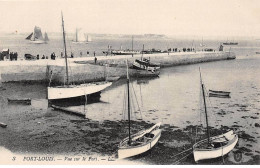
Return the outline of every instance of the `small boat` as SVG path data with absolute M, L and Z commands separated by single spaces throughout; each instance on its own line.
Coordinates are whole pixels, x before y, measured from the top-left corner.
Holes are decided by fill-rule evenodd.
M 155 71 L 160 69 L 160 64 L 152 63 L 151 64 L 150 60 L 144 58 L 142 59 L 136 59 L 133 64 L 133 68 L 136 69 L 142 70 Z
M 223 43 L 223 45 L 238 45 L 238 43 L 236 42 L 227 42 Z
M 112 51 L 112 54 L 117 55 L 131 55 L 140 54 L 140 51 L 135 51 L 128 49 L 126 50 L 116 50 Z
M 91 36 L 89 35 L 85 35 L 86 39 L 86 42 L 89 43 L 93 42 Z
M 0 122 L 0 126 L 3 128 L 6 128 L 7 126 L 7 124 Z
M 209 90 L 209 96 L 213 96 L 211 97 L 216 96 L 230 96 L 230 92 L 222 91 Z
M 121 141 L 118 147 L 118 158 L 121 159 L 130 157 L 138 155 L 143 153 L 151 149 L 158 141 L 161 135 L 161 129 L 159 129 L 161 123 L 158 123 L 151 127 L 151 128 L 140 131 L 138 133 L 131 135 L 131 124 L 130 113 L 131 115 L 130 109 L 131 105 L 130 104 L 130 97 L 129 84 L 128 65 L 127 66 L 127 82 L 128 104 L 128 126 L 129 136 Z
M 222 44 L 225 45 L 238 45 L 238 42 L 233 42 L 235 41 L 230 42 L 229 43 L 227 38 L 227 41 Z
M 256 54 L 260 54 L 260 52 L 256 52 Z
M 121 45 L 120 50 L 112 50 L 111 53 L 115 55 L 133 55 L 142 53 L 139 51 L 135 51 L 133 48 L 133 35 L 132 37 L 132 49 L 130 50 L 131 49 L 122 50 L 122 46 Z
M 30 40 L 31 43 L 38 44 L 43 44 L 48 42 L 46 41 L 50 41 L 49 40 L 47 33 L 45 31 L 45 37 L 44 39 L 42 35 L 41 28 L 36 26 L 35 25 L 34 32 L 32 32 L 27 38 L 26 36 L 26 40 Z
M 201 74 L 200 72 L 200 76 L 201 88 L 203 97 L 204 107 L 205 116 L 207 128 L 207 139 L 206 139 L 199 141 L 193 145 L 193 153 L 195 162 L 197 162 L 200 160 L 212 159 L 215 158 L 222 157 L 226 154 L 230 152 L 234 148 L 238 141 L 238 136 L 231 130 L 223 134 L 216 136 L 210 137 L 209 131 L 208 120 L 208 116 L 206 103 L 204 83 L 203 84 Z
M 65 55 L 66 71 L 66 84 L 61 86 L 51 87 L 47 87 L 47 90 L 48 100 L 53 100 L 64 99 L 81 97 L 81 96 L 93 94 L 99 92 L 104 89 L 110 86 L 113 83 L 107 81 L 90 83 L 86 84 L 76 85 L 70 84 L 69 80 L 68 69 L 67 53 L 66 48 L 66 43 L 64 27 L 63 15 L 62 17 L 62 21 L 63 39 L 65 51 Z
M 104 81 L 105 82 L 99 82 L 91 83 L 76 85 L 69 85 L 52 87 L 48 87 L 48 100 L 62 99 L 73 98 L 81 97 L 81 96 L 93 94 L 105 89 L 106 88 L 108 87 L 113 83 Z
M 208 140 L 207 139 L 200 141 L 194 145 L 193 146 L 193 150 L 194 158 L 195 162 L 198 162 L 200 160 L 202 160 L 216 158 L 223 156 L 230 152 L 235 146 L 238 140 L 238 136 L 231 130 L 230 131 L 222 135 L 211 137 L 210 138 L 210 144 L 208 144 Z
M 71 41 L 73 42 L 71 43 L 79 44 L 83 44 L 83 43 L 87 44 L 88 42 L 84 36 L 84 34 L 79 31 L 81 30 L 77 28 L 76 31 L 75 35 L 75 39 Z
M 142 70 L 137 70 L 137 77 L 141 78 L 144 77 L 159 77 L 160 71 L 158 70 L 154 71 Z
M 121 78 L 118 76 L 108 76 L 110 77 L 106 77 L 106 81 L 112 82 L 115 81 L 119 80 Z
M 9 103 L 13 103 L 24 104 L 31 105 L 31 99 L 29 98 L 18 98 L 20 99 L 12 98 L 7 98 L 8 102 Z
M 139 132 L 133 135 L 131 135 L 131 141 L 129 144 L 129 137 L 128 137 L 121 141 L 119 145 L 118 156 L 119 159 L 127 158 L 129 157 L 138 155 L 143 153 L 151 149 L 158 141 L 161 135 L 161 129 L 159 129 L 161 123 L 157 123 L 150 128 Z
M 143 48 L 142 52 L 141 59 L 136 59 L 133 64 L 132 67 L 133 65 L 133 69 L 143 70 L 152 71 L 157 71 L 158 69 L 158 72 L 160 68 L 160 64 L 155 63 L 151 63 L 150 60 L 150 59 L 143 58 L 144 49 L 144 45 L 143 43 Z

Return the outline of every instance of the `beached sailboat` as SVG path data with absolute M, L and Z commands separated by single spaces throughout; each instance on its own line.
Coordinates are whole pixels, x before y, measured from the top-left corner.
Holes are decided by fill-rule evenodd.
M 66 73 L 66 84 L 62 86 L 53 87 L 49 87 L 47 88 L 48 96 L 48 100 L 53 100 L 70 98 L 74 98 L 82 96 L 87 95 L 93 94 L 99 92 L 104 89 L 108 87 L 113 83 L 109 82 L 105 82 L 107 81 L 101 82 L 90 83 L 88 84 L 74 85 L 70 84 L 69 80 L 68 71 L 67 53 L 66 48 L 66 43 L 64 27 L 63 15 L 62 17 L 62 22 L 63 38 L 65 53 Z
M 225 155 L 231 151 L 234 148 L 238 141 L 238 135 L 237 135 L 231 130 L 221 135 L 210 137 L 209 130 L 207 109 L 205 95 L 205 87 L 201 77 L 201 73 L 200 72 L 200 77 L 202 93 L 203 96 L 204 108 L 205 115 L 207 128 L 207 139 L 202 140 L 198 142 L 193 145 L 193 153 L 195 162 L 198 162 L 199 160 L 203 160 L 216 158 L 221 157 Z
M 131 135 L 131 129 L 130 102 L 129 80 L 128 70 L 128 66 L 127 68 L 127 80 L 128 104 L 128 128 L 129 136 L 121 141 L 119 145 L 118 154 L 118 158 L 121 159 L 130 157 L 138 155 L 143 153 L 151 149 L 158 141 L 161 135 L 161 129 L 159 129 L 161 123 L 158 123 L 153 126 L 150 128 Z
M 35 25 L 34 32 L 33 31 L 30 35 L 26 37 L 26 40 L 30 40 L 31 43 L 38 44 L 43 44 L 48 42 L 46 41 L 49 41 L 46 31 L 45 33 L 45 37 L 44 39 L 42 35 L 41 28 L 36 26 Z
M 88 42 L 85 37 L 83 33 L 81 33 L 80 29 L 77 28 L 76 31 L 75 35 L 75 39 L 71 41 L 73 42 L 71 43 L 80 43 L 78 44 L 82 43 L 81 44 L 85 43 L 89 43 Z

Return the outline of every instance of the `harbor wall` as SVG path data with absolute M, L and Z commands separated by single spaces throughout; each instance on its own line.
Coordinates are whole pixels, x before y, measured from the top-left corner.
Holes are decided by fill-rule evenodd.
M 4 63 L 0 63 L 0 69 L 2 82 L 29 82 L 46 82 L 47 84 L 51 81 L 53 85 L 64 83 L 65 81 L 66 70 L 63 58 L 58 60 L 52 60 L 44 61 L 40 60 L 32 61 L 25 61 L 17 63 L 11 63 L 11 60 Z M 133 56 L 120 56 L 98 57 L 96 58 L 98 59 L 96 65 L 94 62 L 94 57 L 88 58 L 73 59 L 69 59 L 69 80 L 75 83 L 81 83 L 97 81 L 103 80 L 107 77 L 116 76 L 122 77 L 126 77 L 126 57 L 130 66 L 133 63 L 135 59 L 139 59 L 142 55 L 135 55 Z M 165 53 L 161 54 L 148 54 L 142 57 L 149 59 L 153 62 L 160 63 L 162 68 L 166 67 L 189 64 L 230 59 L 235 59 L 235 54 L 231 52 L 202 52 L 194 53 L 196 52 L 188 53 L 181 53 L 169 54 Z M 139 73 L 133 69 L 129 69 L 129 76 L 135 76 Z M 73 61 L 83 61 L 85 64 L 77 64 Z

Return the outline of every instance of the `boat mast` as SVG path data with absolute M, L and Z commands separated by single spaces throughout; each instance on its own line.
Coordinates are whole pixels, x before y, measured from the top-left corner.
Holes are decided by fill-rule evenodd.
M 129 81 L 128 66 L 128 61 L 126 61 L 127 65 L 127 84 L 128 98 L 128 119 L 129 133 L 129 139 L 128 144 L 131 144 L 131 139 L 130 126 L 131 126 L 130 119 L 130 96 L 129 85 Z
M 61 12 L 62 17 L 62 21 L 63 35 L 63 39 L 65 52 L 65 56 L 66 70 L 66 82 L 68 86 L 69 84 L 68 68 L 67 58 L 66 43 L 65 35 L 64 24 L 63 15 Z
M 143 43 L 142 55 L 141 56 L 141 60 L 143 60 L 143 55 L 144 49 L 144 45 Z
M 133 56 L 133 34 L 132 36 L 132 58 Z
M 208 120 L 207 111 L 206 102 L 204 90 L 204 84 L 203 84 L 200 70 L 199 68 L 200 76 L 200 80 L 202 89 L 204 104 L 205 111 L 206 123 L 207 127 L 207 131 L 208 145 L 210 142 L 210 138 L 209 131 Z
M 76 42 L 78 42 L 78 29 L 76 27 Z

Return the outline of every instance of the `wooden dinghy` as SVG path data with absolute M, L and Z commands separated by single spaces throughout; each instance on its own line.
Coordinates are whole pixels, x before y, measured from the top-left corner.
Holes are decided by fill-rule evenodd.
M 131 140 L 129 144 L 129 137 L 126 138 L 121 141 L 119 145 L 118 154 L 118 158 L 120 159 L 127 158 L 129 157 L 138 155 L 143 153 L 151 149 L 158 141 L 161 135 L 161 129 L 159 129 L 161 123 L 158 123 L 146 130 L 141 131 L 131 136 Z
M 111 77 L 106 77 L 106 81 L 111 82 L 113 82 L 119 80 L 121 78 L 118 76 L 109 76 Z
M 225 155 L 231 151 L 234 148 L 238 141 L 238 137 L 232 130 L 222 135 L 211 137 L 210 136 L 210 141 L 208 144 L 208 139 L 205 139 L 198 142 L 193 145 L 193 153 L 195 162 L 197 162 L 200 160 L 211 159 L 221 157 Z
M 22 104 L 31 105 L 31 99 L 29 98 L 18 98 L 20 99 L 16 98 L 7 98 L 9 104 L 10 103 L 15 103 Z
M 137 74 L 136 72 L 137 76 L 137 77 L 141 78 L 146 77 L 159 77 L 160 71 L 158 70 L 154 71 L 142 70 L 137 70 Z
M 211 97 L 218 96 L 228 96 L 226 97 L 230 96 L 230 92 L 222 91 L 209 90 L 209 96 L 213 96 Z
M 0 122 L 0 126 L 4 128 L 8 127 L 7 126 L 7 124 Z

